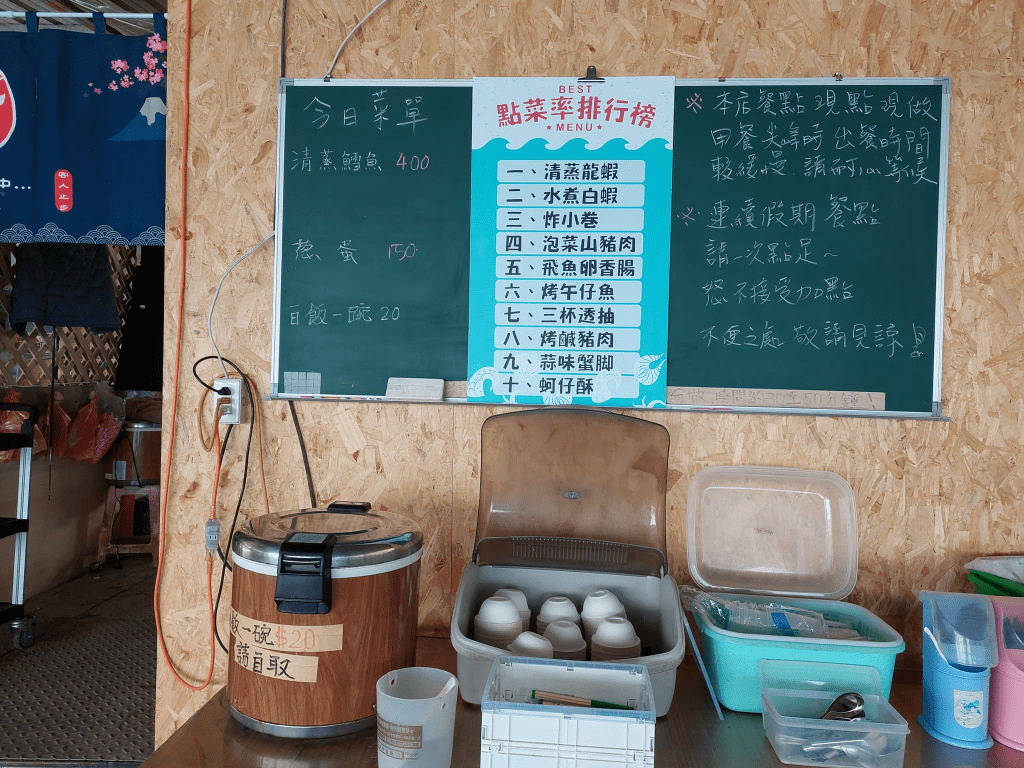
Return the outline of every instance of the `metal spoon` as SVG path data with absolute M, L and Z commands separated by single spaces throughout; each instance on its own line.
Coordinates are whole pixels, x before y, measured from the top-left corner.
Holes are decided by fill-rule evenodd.
M 868 733 L 861 738 L 851 739 L 840 739 L 828 741 L 809 743 L 803 747 L 803 751 L 809 753 L 828 750 L 836 750 L 856 759 L 866 757 L 881 756 L 888 746 L 888 741 L 884 734 L 876 733 Z
M 856 692 L 846 692 L 835 698 L 825 712 L 819 719 L 826 720 L 840 720 L 847 721 L 863 719 L 864 715 L 864 698 Z

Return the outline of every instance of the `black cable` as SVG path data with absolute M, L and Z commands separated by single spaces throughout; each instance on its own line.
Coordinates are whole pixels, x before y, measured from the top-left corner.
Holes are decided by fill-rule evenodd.
M 308 490 L 312 508 L 317 507 L 316 495 L 309 465 L 308 456 L 293 400 L 288 401 L 299 445 L 306 477 Z
M 252 389 L 247 379 L 237 366 L 224 358 L 223 359 L 231 365 L 242 377 L 242 381 L 245 385 L 250 403 L 250 426 L 246 448 L 241 486 L 228 537 L 226 551 L 230 553 L 233 537 L 245 492 L 249 469 L 250 452 L 255 424 L 255 402 Z M 229 654 L 228 649 L 220 638 L 217 623 L 217 619 L 226 573 L 231 567 L 228 563 L 226 554 L 220 552 L 219 546 L 217 552 L 221 554 L 222 568 L 214 610 L 214 631 L 216 640 L 225 654 Z
M 198 376 L 197 369 L 199 364 L 207 360 L 213 359 L 217 359 L 216 356 L 206 356 L 199 359 L 194 363 L 192 371 L 194 376 L 200 385 L 210 391 L 220 395 L 229 394 L 209 385 Z M 239 369 L 236 366 L 225 358 L 220 358 L 222 359 L 230 364 L 237 370 Z
M 281 50 L 280 57 L 281 61 L 280 72 L 280 77 L 284 79 L 285 75 L 286 41 L 286 30 L 287 12 L 288 0 L 283 0 L 281 26 Z

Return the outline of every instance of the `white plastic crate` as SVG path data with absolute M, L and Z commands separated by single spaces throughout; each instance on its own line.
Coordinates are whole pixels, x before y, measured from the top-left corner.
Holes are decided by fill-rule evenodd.
M 500 656 L 492 664 L 482 699 L 481 768 L 614 768 L 622 765 L 637 768 L 654 768 L 655 719 L 654 696 L 649 673 L 643 665 L 615 664 Z M 635 707 L 629 710 L 537 704 L 532 695 L 534 690 L 549 691 Z

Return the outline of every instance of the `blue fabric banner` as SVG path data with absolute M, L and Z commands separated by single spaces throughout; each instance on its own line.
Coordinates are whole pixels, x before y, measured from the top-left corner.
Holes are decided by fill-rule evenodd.
M 143 36 L 106 35 L 102 14 L 94 14 L 95 33 L 37 29 L 35 14 L 26 14 L 26 32 L 0 32 L 0 243 L 53 242 L 134 245 L 158 245 L 164 242 L 164 198 L 166 114 L 166 23 L 161 13 L 154 16 L 155 33 Z

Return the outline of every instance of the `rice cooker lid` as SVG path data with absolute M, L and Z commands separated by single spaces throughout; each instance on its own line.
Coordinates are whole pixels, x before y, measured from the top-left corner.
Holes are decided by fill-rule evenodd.
M 288 537 L 295 533 L 332 534 L 336 537 L 331 560 L 331 569 L 379 565 L 406 558 L 418 553 L 422 547 L 422 534 L 416 522 L 404 516 L 388 512 L 370 512 L 370 503 L 342 503 L 323 508 L 303 509 L 265 515 L 250 520 L 235 535 L 232 542 L 232 550 L 235 556 L 253 562 L 275 567 L 279 564 L 281 547 Z

